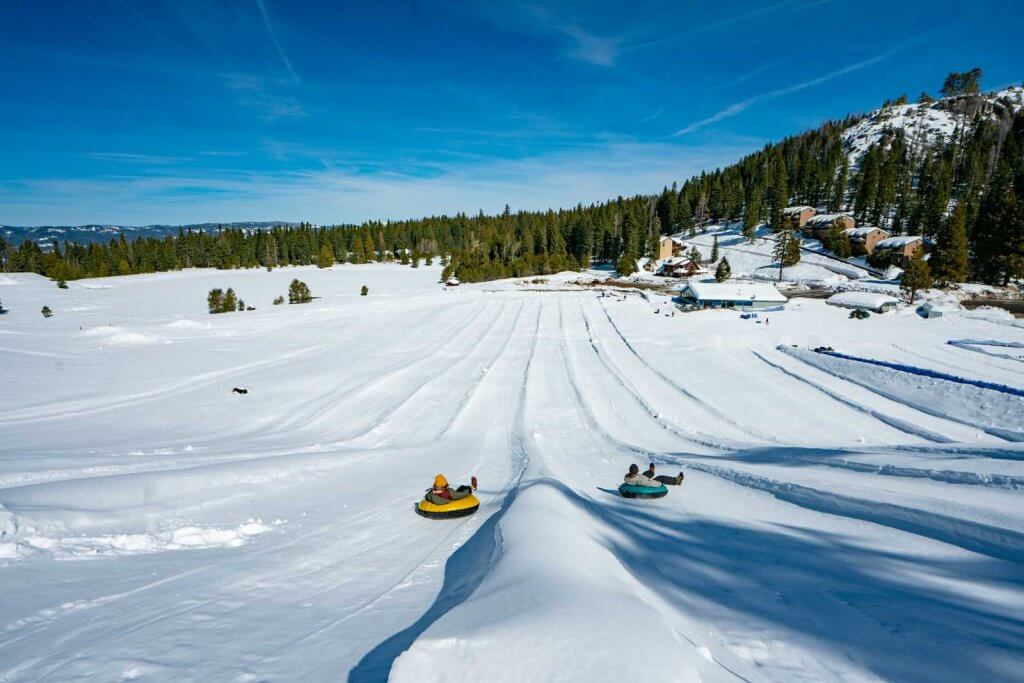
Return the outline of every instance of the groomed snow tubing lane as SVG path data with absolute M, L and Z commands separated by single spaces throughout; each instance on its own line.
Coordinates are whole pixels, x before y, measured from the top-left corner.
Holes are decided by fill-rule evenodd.
M 620 495 L 626 498 L 660 498 L 666 496 L 668 492 L 667 487 L 663 484 L 656 487 L 629 485 L 624 483 L 618 488 Z
M 481 502 L 472 494 L 471 494 L 463 498 L 444 505 L 437 505 L 425 499 L 421 500 L 415 507 L 417 513 L 424 517 L 432 519 L 449 519 L 467 516 L 471 515 L 477 511 Z

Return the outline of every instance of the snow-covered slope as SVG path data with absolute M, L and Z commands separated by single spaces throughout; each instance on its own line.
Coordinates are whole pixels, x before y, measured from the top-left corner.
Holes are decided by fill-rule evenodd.
M 931 103 L 892 105 L 875 110 L 855 125 L 844 131 L 843 140 L 851 161 L 851 167 L 857 167 L 861 158 L 871 145 L 878 143 L 886 133 L 902 129 L 906 140 L 914 149 L 926 148 L 949 141 L 963 121 L 965 112 L 972 114 L 976 111 L 991 119 L 1019 111 L 1024 105 L 1024 86 L 1013 86 L 1005 89 L 970 97 L 947 98 Z M 971 125 L 974 116 L 967 115 L 967 126 Z
M 367 265 L 258 271 L 195 271 L 71 282 L 65 291 L 34 275 L 6 274 L 0 286 L 0 416 L 0 680 L 312 681 L 617 680 L 684 681 L 1024 681 L 1024 496 L 1023 398 L 985 384 L 1024 388 L 1024 328 L 955 312 L 928 321 L 907 310 L 858 322 L 822 300 L 797 300 L 754 321 L 724 310 L 674 314 L 666 296 L 575 287 L 531 289 L 505 282 L 442 288 L 438 268 Z M 472 517 L 438 523 L 413 514 L 412 506 L 439 470 L 455 483 L 479 476 L 481 509 Z M 685 483 L 661 500 L 625 500 L 615 490 L 629 464 L 654 461 L 662 474 L 686 473 Z M 231 285 L 257 311 L 211 316 L 204 312 L 206 291 Z M 296 276 L 319 298 L 304 306 L 269 305 Z M 820 344 L 885 366 L 808 352 Z M 929 377 L 928 369 L 975 383 Z

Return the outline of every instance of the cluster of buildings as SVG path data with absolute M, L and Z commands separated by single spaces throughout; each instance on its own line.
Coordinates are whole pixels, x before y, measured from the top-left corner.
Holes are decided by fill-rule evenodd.
M 913 257 L 917 253 L 924 250 L 926 245 L 923 236 L 892 236 L 887 230 L 874 226 L 857 226 L 854 218 L 846 214 L 819 213 L 815 208 L 808 206 L 792 206 L 785 209 L 783 213 L 785 218 L 790 221 L 793 229 L 801 231 L 804 237 L 822 240 L 833 227 L 838 227 L 845 232 L 850 242 L 854 255 L 862 255 L 866 256 L 882 252 L 891 252 L 894 262 L 901 262 Z

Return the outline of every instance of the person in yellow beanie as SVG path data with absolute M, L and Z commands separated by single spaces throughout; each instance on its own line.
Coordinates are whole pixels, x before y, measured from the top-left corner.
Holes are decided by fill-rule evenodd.
M 446 505 L 454 500 L 458 500 L 471 494 L 473 487 L 469 485 L 462 485 L 455 489 L 451 489 L 446 478 L 443 474 L 437 474 L 434 479 L 433 488 L 428 491 L 425 498 L 436 505 Z

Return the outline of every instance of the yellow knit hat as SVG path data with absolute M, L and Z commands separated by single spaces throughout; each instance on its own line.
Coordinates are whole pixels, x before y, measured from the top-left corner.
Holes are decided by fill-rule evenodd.
M 437 474 L 434 480 L 434 488 L 443 488 L 448 486 L 448 482 L 443 474 Z

